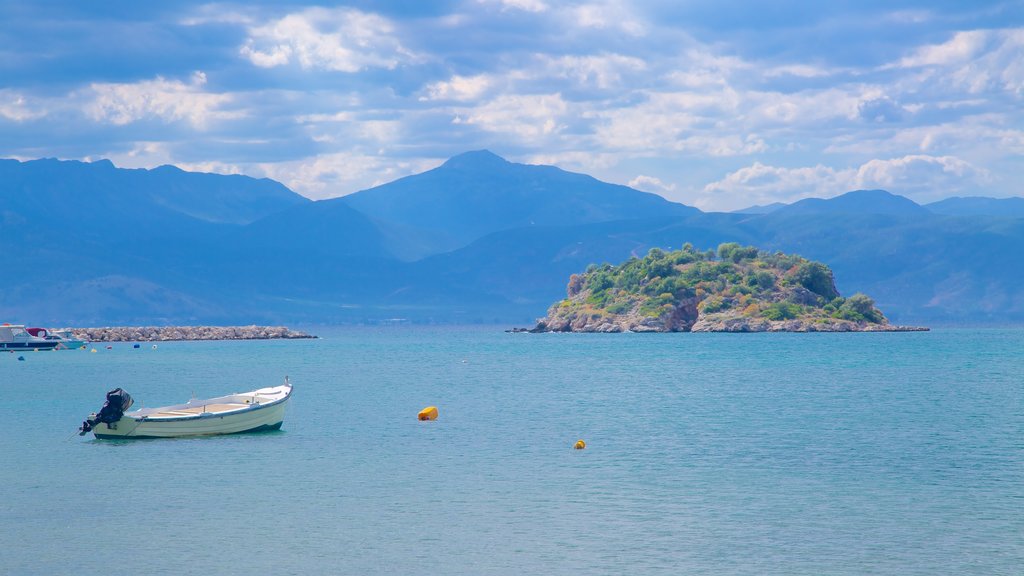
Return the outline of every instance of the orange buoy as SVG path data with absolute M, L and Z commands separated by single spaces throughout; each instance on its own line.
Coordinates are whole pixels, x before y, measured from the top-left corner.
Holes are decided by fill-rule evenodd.
M 574 449 L 579 450 L 583 450 L 586 446 L 586 442 L 585 444 L 584 440 L 580 439 L 575 443 L 574 448 Z
M 421 410 L 418 414 L 418 420 L 423 421 L 436 420 L 438 416 L 438 410 L 436 406 L 429 406 Z

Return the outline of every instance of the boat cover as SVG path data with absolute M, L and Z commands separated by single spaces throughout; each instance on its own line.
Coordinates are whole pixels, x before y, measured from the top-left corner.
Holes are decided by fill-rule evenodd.
M 99 423 L 113 423 L 119 421 L 123 415 L 133 404 L 133 400 L 129 394 L 120 388 L 109 391 L 106 395 L 106 400 L 100 411 L 94 417 L 85 420 L 79 430 L 81 436 L 92 430 L 95 425 Z

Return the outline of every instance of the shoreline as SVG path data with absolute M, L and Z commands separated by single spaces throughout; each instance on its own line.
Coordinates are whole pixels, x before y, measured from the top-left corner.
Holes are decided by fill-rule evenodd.
M 66 328 L 77 338 L 90 342 L 157 342 L 180 341 L 298 339 L 315 339 L 319 337 L 282 326 L 264 326 L 250 325 L 248 326 L 138 326 L 75 328 Z

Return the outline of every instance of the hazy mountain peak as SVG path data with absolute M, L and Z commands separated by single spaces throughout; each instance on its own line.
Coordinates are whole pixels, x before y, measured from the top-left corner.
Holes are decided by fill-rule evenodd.
M 925 205 L 925 207 L 934 213 L 955 216 L 996 216 L 1018 218 L 1024 217 L 1024 198 L 1018 197 L 999 198 L 981 197 L 952 197 Z
M 928 210 L 908 198 L 883 190 L 859 190 L 851 191 L 829 199 L 811 198 L 804 199 L 777 210 L 774 214 L 799 214 L 822 213 L 906 215 L 930 214 Z
M 449 168 L 463 169 L 482 168 L 492 168 L 498 166 L 505 166 L 511 164 L 510 162 L 488 150 L 477 150 L 463 153 L 452 157 L 443 164 L 442 167 Z

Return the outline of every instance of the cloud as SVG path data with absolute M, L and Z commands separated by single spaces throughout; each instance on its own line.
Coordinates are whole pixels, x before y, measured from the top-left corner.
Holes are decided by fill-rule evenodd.
M 964 90 L 971 94 L 979 94 L 990 90 L 1009 91 L 1019 97 L 1024 95 L 1024 28 L 994 30 L 975 30 L 958 32 L 947 42 L 921 47 L 885 68 L 919 69 L 924 68 L 931 71 L 921 77 L 922 88 L 933 90 Z
M 648 26 L 641 21 L 631 8 L 631 4 L 615 0 L 604 0 L 606 1 L 580 4 L 566 9 L 563 17 L 569 25 L 575 27 L 602 30 L 615 30 L 623 32 L 630 36 L 637 37 L 644 36 L 647 32 Z
M 336 197 L 389 182 L 399 178 L 433 168 L 442 163 L 441 159 L 420 159 L 409 161 L 399 161 L 380 155 L 370 155 L 356 151 L 321 154 L 295 161 L 268 163 L 259 163 L 249 167 L 249 175 L 268 177 L 283 183 L 291 189 L 312 199 L 323 199 Z
M 494 83 L 494 79 L 490 75 L 483 74 L 474 76 L 464 76 L 454 75 L 449 80 L 432 83 L 426 86 L 424 90 L 424 95 L 420 97 L 420 101 L 452 100 L 459 101 L 472 101 L 477 99 L 487 91 Z
M 738 116 L 743 114 L 743 100 L 740 94 L 728 89 L 718 93 L 699 92 L 650 93 L 646 102 L 629 107 L 591 112 L 591 116 L 601 121 L 594 130 L 594 139 L 603 149 L 616 150 L 635 155 L 661 155 L 668 151 L 723 157 L 756 153 L 766 150 L 766 143 L 755 134 L 744 132 L 750 128 L 749 124 L 735 124 L 719 119 L 734 114 Z
M 544 12 L 549 9 L 548 5 L 544 2 L 540 0 L 477 0 L 482 4 L 499 4 L 503 10 L 508 10 L 513 9 L 536 13 Z
M 156 166 L 169 164 L 174 165 L 186 171 L 226 174 L 242 174 L 246 173 L 240 165 L 213 160 L 194 162 L 183 161 L 172 151 L 173 146 L 166 142 L 154 141 L 138 141 L 131 144 L 130 150 L 109 152 L 96 158 L 106 158 L 112 161 L 116 166 L 124 168 L 151 168 Z M 88 156 L 85 160 L 93 160 Z
M 536 74 L 549 78 L 567 80 L 575 87 L 593 87 L 601 89 L 621 89 L 624 75 L 641 73 L 648 68 L 643 59 L 616 54 L 599 54 L 590 56 L 580 56 L 568 55 L 556 57 L 541 55 L 537 57 L 541 68 Z
M 633 188 L 644 191 L 659 193 L 673 192 L 676 188 L 676 184 L 667 184 L 655 176 L 639 175 L 628 182 L 628 185 Z
M 318 69 L 351 73 L 372 68 L 394 69 L 402 63 L 415 61 L 419 58 L 403 47 L 398 40 L 394 24 L 382 16 L 348 8 L 310 8 L 248 29 L 248 37 L 239 52 L 257 67 L 269 68 L 297 63 L 303 69 Z
M 182 26 L 200 26 L 210 24 L 231 24 L 248 25 L 253 23 L 253 16 L 240 11 L 235 7 L 230 5 L 219 3 L 211 3 L 199 7 L 193 12 L 179 21 Z
M 943 43 L 924 46 L 916 49 L 912 54 L 901 59 L 897 65 L 903 68 L 911 68 L 925 66 L 947 66 L 967 62 L 976 56 L 985 46 L 989 37 L 989 32 L 982 30 L 957 32 L 953 38 Z
M 541 165 L 551 165 L 558 166 L 564 169 L 585 172 L 601 171 L 615 167 L 623 158 L 619 155 L 605 152 L 581 151 L 567 151 L 555 153 L 534 154 L 527 157 L 525 161 L 530 164 Z
M 984 170 L 980 169 L 961 159 L 951 156 L 908 155 L 903 157 L 886 160 L 873 159 L 859 167 L 856 176 L 857 186 L 861 188 L 884 188 L 896 193 L 908 195 L 920 199 L 934 199 L 978 191 L 979 187 L 990 181 L 990 175 Z
M 462 111 L 454 119 L 453 123 L 477 126 L 486 131 L 515 136 L 524 141 L 529 141 L 536 145 L 543 141 L 545 137 L 557 134 L 565 127 L 565 117 L 569 109 L 568 103 L 558 93 L 543 95 L 508 95 L 498 97 L 479 106 Z
M 896 122 L 902 119 L 908 110 L 888 96 L 883 95 L 876 98 L 872 98 L 862 99 L 858 104 L 858 113 L 861 118 L 870 122 Z
M 851 189 L 856 179 L 856 170 L 838 170 L 819 164 L 812 167 L 788 168 L 771 166 L 757 162 L 726 175 L 723 179 L 706 185 L 703 190 L 705 198 L 698 202 L 698 206 L 728 206 L 730 210 L 755 204 L 768 204 L 774 202 L 790 202 L 806 197 L 831 197 Z
M 884 189 L 897 194 L 905 195 L 920 202 L 975 192 L 991 180 L 988 173 L 959 158 L 948 156 L 909 155 L 890 159 L 873 159 L 855 168 L 838 169 L 819 164 L 812 167 L 789 168 L 766 165 L 758 162 L 728 174 L 722 179 L 704 186 L 702 199 L 696 203 L 700 206 L 728 206 L 730 210 L 748 205 L 781 202 L 789 203 L 805 197 L 829 198 L 856 189 Z
M 16 122 L 21 122 L 38 119 L 47 115 L 46 111 L 34 105 L 21 93 L 6 89 L 0 89 L 0 118 L 2 118 Z
M 206 83 L 206 75 L 202 72 L 195 72 L 189 83 L 161 78 L 133 83 L 94 83 L 81 95 L 86 101 L 84 108 L 87 115 L 94 120 L 119 125 L 123 125 L 147 118 L 154 118 L 169 122 L 183 121 L 198 129 L 205 129 L 210 121 L 243 116 L 241 112 L 224 110 L 224 106 L 234 101 L 235 97 L 230 94 L 216 94 L 203 91 L 203 87 Z

